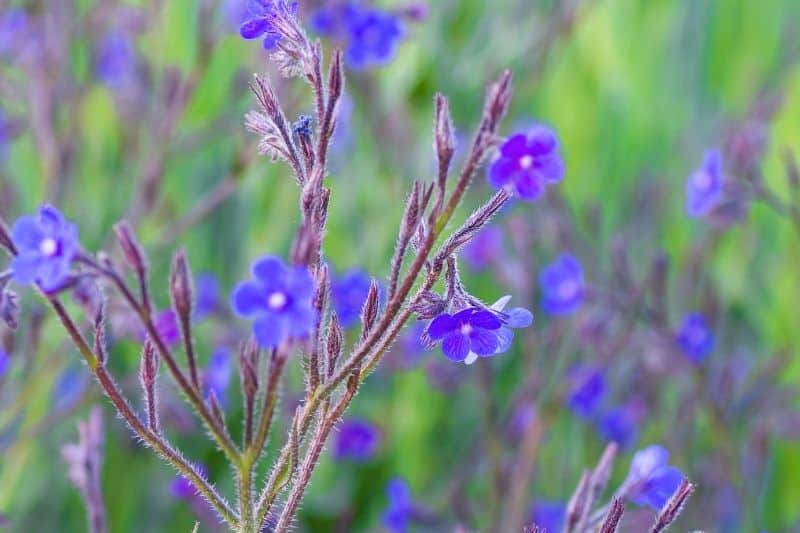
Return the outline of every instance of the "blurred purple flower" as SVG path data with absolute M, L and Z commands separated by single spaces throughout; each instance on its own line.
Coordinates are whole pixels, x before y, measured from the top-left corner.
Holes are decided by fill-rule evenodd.
M 169 346 L 173 346 L 179 343 L 181 339 L 181 334 L 176 313 L 171 309 L 166 309 L 166 310 L 156 313 L 154 320 L 154 325 L 162 340 Z
M 70 266 L 78 251 L 79 246 L 77 226 L 66 220 L 56 208 L 46 204 L 39 208 L 38 216 L 28 215 L 19 218 L 12 227 L 12 239 L 19 253 L 11 262 L 12 277 L 16 282 L 24 284 L 36 282 L 46 291 L 54 291 L 64 284 L 70 273 Z
M 387 508 L 383 514 L 382 524 L 392 533 L 403 533 L 407 531 L 409 523 L 413 520 L 416 509 L 411 497 L 410 487 L 404 479 L 398 477 L 390 480 L 386 487 L 386 491 L 389 502 Z
M 72 407 L 78 402 L 89 383 L 88 376 L 82 367 L 68 367 L 59 376 L 53 386 L 51 393 L 52 402 L 56 410 L 64 410 Z
M 333 446 L 333 452 L 334 458 L 341 461 L 348 460 L 352 460 L 358 462 L 364 462 L 370 460 L 376 453 L 380 440 L 380 431 L 378 427 L 363 420 L 352 419 L 342 422 L 336 435 Z
M 510 437 L 516 440 L 520 439 L 526 431 L 537 419 L 538 414 L 535 405 L 528 403 L 523 403 L 515 409 L 509 422 L 508 431 Z
M 531 521 L 545 533 L 559 533 L 562 529 L 566 513 L 566 506 L 563 502 L 547 501 L 539 501 L 534 503 L 531 513 Z
M 359 269 L 353 269 L 335 278 L 331 283 L 331 296 L 333 307 L 336 312 L 341 326 L 346 328 L 355 325 L 359 320 L 364 303 L 368 296 L 371 283 L 371 278 L 367 273 Z
M 697 218 L 708 214 L 719 202 L 721 198 L 724 178 L 722 156 L 719 150 L 714 149 L 706 152 L 702 166 L 693 172 L 688 178 L 685 185 L 686 199 L 686 211 L 689 216 Z
M 497 156 L 488 169 L 489 182 L 496 188 L 507 188 L 524 200 L 533 201 L 540 197 L 546 186 L 560 182 L 564 175 L 564 164 L 560 151 L 558 140 L 553 130 L 543 125 L 538 125 L 523 133 L 514 134 L 503 143 Z
M 347 22 L 348 44 L 345 51 L 346 59 L 351 68 L 360 69 L 385 65 L 389 63 L 394 57 L 400 41 L 404 34 L 402 21 L 393 13 L 372 8 L 349 9 Z
M 2 378 L 8 370 L 11 365 L 11 358 L 9 354 L 4 350 L 0 347 L 0 378 Z
M 0 108 L 0 162 L 6 158 L 8 148 L 12 140 L 17 137 L 21 129 L 21 121 L 16 119 L 9 118 L 5 112 Z
M 493 262 L 501 258 L 503 251 L 503 231 L 497 226 L 493 225 L 489 225 L 477 233 L 473 239 L 464 247 L 461 255 L 471 270 L 478 272 L 483 270 L 490 266 Z
M 683 473 L 678 469 L 668 464 L 669 452 L 663 447 L 659 445 L 652 445 L 635 453 L 631 463 L 630 471 L 620 490 L 622 494 L 638 505 L 651 507 L 656 510 L 660 510 L 672 495 L 684 478 Z
M 565 253 L 559 256 L 556 261 L 544 267 L 539 276 L 540 287 L 543 293 L 542 306 L 546 313 L 553 315 L 566 315 L 574 313 L 581 307 L 584 297 L 584 285 L 583 270 L 581 264 L 574 256 Z
M 261 348 L 274 348 L 288 338 L 298 339 L 307 337 L 316 323 L 316 313 L 312 306 L 312 300 L 314 289 L 314 281 L 308 269 L 302 266 L 288 267 L 277 257 L 266 256 L 256 261 L 252 267 L 253 280 L 240 283 L 234 291 L 231 300 L 233 310 L 237 315 L 253 319 L 253 332 Z
M 190 480 L 182 475 L 179 475 L 174 477 L 170 485 L 170 492 L 173 498 L 185 501 L 191 501 L 200 494 Z M 203 465 L 196 465 L 198 470 L 202 477 L 207 478 L 207 468 Z
M 230 352 L 226 347 L 217 347 L 213 352 L 203 373 L 202 381 L 203 385 L 204 395 L 207 399 L 213 391 L 220 404 L 224 406 L 227 402 L 227 391 L 231 378 L 233 370 L 232 371 Z
M 427 327 L 427 323 L 423 321 L 418 321 L 406 330 L 400 340 L 399 345 L 403 360 L 407 366 L 415 366 L 427 351 L 426 345 L 422 341 L 422 337 Z
M 713 349 L 715 341 L 715 337 L 705 316 L 700 313 L 690 313 L 684 317 L 682 324 L 677 334 L 677 342 L 684 354 L 694 363 L 698 364 L 703 362 Z
M 345 42 L 345 57 L 350 67 L 360 69 L 385 65 L 391 61 L 404 34 L 404 27 L 401 19 L 397 14 L 355 1 L 335 3 L 321 8 L 313 13 L 310 20 L 310 26 L 317 34 Z
M 109 31 L 97 45 L 95 61 L 95 75 L 100 82 L 112 89 L 119 89 L 130 83 L 135 78 L 137 58 L 135 46 L 131 38 L 123 33 L 116 31 Z
M 281 38 L 281 36 L 273 25 L 272 19 L 275 15 L 277 11 L 287 12 L 294 16 L 297 14 L 298 2 L 294 1 L 290 2 L 286 0 L 248 0 L 247 5 L 249 12 L 249 17 L 240 27 L 240 35 L 244 38 L 249 40 L 263 37 L 263 46 L 265 50 L 274 50 Z
M 0 56 L 14 52 L 14 47 L 20 42 L 24 35 L 28 25 L 29 19 L 25 10 L 18 8 L 9 8 L 0 14 Z
M 614 442 L 618 445 L 620 449 L 628 449 L 636 440 L 638 432 L 638 423 L 639 417 L 636 409 L 631 406 L 626 405 L 612 408 L 602 413 L 599 417 L 596 423 L 597 430 L 602 439 L 608 442 Z
M 589 419 L 593 417 L 597 414 L 601 404 L 605 398 L 606 386 L 605 378 L 601 371 L 593 368 L 585 367 L 577 367 L 569 373 L 568 380 L 570 384 L 570 388 L 567 400 L 567 404 L 574 414 L 580 418 L 585 419 Z
M 201 319 L 213 313 L 219 309 L 220 301 L 220 289 L 219 282 L 215 275 L 211 273 L 202 273 L 195 278 L 195 290 L 196 294 L 194 315 L 196 319 Z

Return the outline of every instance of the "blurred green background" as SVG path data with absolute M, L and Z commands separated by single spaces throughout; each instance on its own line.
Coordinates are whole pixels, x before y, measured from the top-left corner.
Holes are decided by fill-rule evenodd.
M 515 124 L 536 119 L 551 124 L 560 136 L 568 171 L 560 192 L 575 215 L 575 232 L 594 245 L 598 263 L 587 265 L 589 279 L 606 271 L 612 237 L 623 232 L 631 247 L 634 265 L 642 271 L 651 252 L 666 249 L 674 265 L 684 264 L 694 245 L 710 238 L 708 226 L 687 219 L 683 211 L 683 182 L 708 147 L 718 145 L 728 126 L 745 117 L 761 94 L 780 94 L 784 99 L 771 125 L 762 174 L 781 195 L 787 194 L 782 163 L 783 150 L 800 146 L 800 24 L 800 4 L 794 0 L 603 0 L 578 2 L 568 21 L 552 16 L 565 8 L 558 0 L 434 0 L 426 21 L 411 26 L 397 57 L 388 67 L 350 75 L 348 89 L 353 101 L 352 142 L 336 154 L 329 182 L 333 190 L 326 256 L 338 270 L 358 265 L 378 276 L 385 276 L 405 193 L 413 179 L 432 176 L 431 129 L 434 92 L 449 95 L 457 130 L 467 136 L 478 119 L 486 82 L 507 67 L 514 72 L 515 96 L 502 132 L 509 133 Z M 167 306 L 166 281 L 175 224 L 205 194 L 229 175 L 238 185 L 236 192 L 211 214 L 180 237 L 195 270 L 219 275 L 225 295 L 259 254 L 286 253 L 298 221 L 297 190 L 285 165 L 254 157 L 254 139 L 241 127 L 243 114 L 255 104 L 245 86 L 250 73 L 269 68 L 257 44 L 245 42 L 218 20 L 221 37 L 169 142 L 162 191 L 152 212 L 142 223 L 140 237 L 151 254 L 157 303 Z M 352 413 L 377 422 L 384 431 L 379 457 L 365 465 L 339 464 L 324 456 L 303 506 L 300 530 L 329 531 L 348 514 L 354 531 L 377 529 L 386 502 L 382 487 L 394 474 L 407 477 L 415 495 L 436 510 L 449 509 L 448 490 L 469 456 L 471 442 L 481 434 L 481 399 L 472 378 L 454 394 L 431 388 L 422 368 L 409 371 L 375 373 L 353 403 Z M 25 353 L 24 328 L 18 335 L 16 356 L 29 358 L 34 380 L 3 389 L 0 420 L 7 429 L 0 463 L 0 511 L 9 516 L 11 531 L 82 531 L 86 520 L 78 493 L 69 485 L 57 448 L 76 437 L 75 423 L 100 396 L 94 385 L 76 409 L 52 419 L 52 384 L 62 370 L 79 359 L 47 313 L 43 339 L 37 350 Z M 57 127 L 75 140 L 72 177 L 58 206 L 80 225 L 82 244 L 92 251 L 106 246 L 112 223 L 124 216 L 153 145 L 148 124 L 163 118 L 145 96 L 144 112 L 130 116 L 112 92 L 91 79 L 92 34 L 71 41 L 64 67 L 82 89 L 58 115 Z M 759 359 L 781 350 L 792 358 L 782 379 L 794 384 L 800 371 L 796 302 L 800 291 L 800 245 L 791 224 L 763 206 L 754 205 L 747 222 L 720 234 L 703 277 L 713 284 L 729 318 L 721 332 L 723 352 L 743 344 Z M 103 482 L 112 531 L 190 531 L 196 518 L 189 507 L 168 497 L 172 471 L 131 440 L 127 428 L 106 409 L 107 440 Z M 772 437 L 763 479 L 746 480 L 760 497 L 744 502 L 742 531 L 787 531 L 800 516 L 800 449 L 795 442 Z M 169 0 L 137 40 L 137 48 L 151 66 L 152 95 L 164 88 L 166 66 L 187 75 L 202 60 L 197 41 L 199 7 L 194 0 Z M 584 467 L 594 463 L 603 447 L 590 428 L 561 412 L 544 440 L 530 498 L 567 499 Z M 26 130 L 11 145 L 0 170 L 1 210 L 6 221 L 33 210 L 48 196 L 47 172 L 35 137 Z M 234 486 L 222 460 L 196 429 L 173 437 L 190 456 L 210 466 L 213 480 L 229 495 Z M 519 381 L 524 345 L 494 362 L 496 403 L 501 407 Z M 673 459 L 689 475 L 722 445 L 700 422 L 695 439 Z M 642 428 L 640 443 L 669 442 L 678 402 L 666 400 Z M 113 370 L 134 391 L 139 349 L 133 341 L 121 341 L 112 349 Z M 308 90 L 297 82 L 279 87 L 292 116 L 310 110 Z M 569 343 L 559 354 L 535 354 L 543 369 L 559 368 L 556 359 L 589 360 L 592 354 Z M 467 277 L 476 294 L 489 300 L 510 290 L 488 275 Z M 545 228 L 533 237 L 532 255 L 544 263 L 558 252 Z M 684 527 L 716 531 L 712 518 L 691 504 Z M 206 354 L 220 338 L 216 325 L 207 322 L 197 330 Z M 1 103 L 8 114 L 28 117 L 24 93 Z M 489 192 L 480 174 L 463 214 Z M 22 309 L 27 316 L 44 311 L 40 300 L 26 291 Z M 603 214 L 600 226 L 589 224 L 579 214 L 595 203 Z M 25 78 L 10 65 L 0 64 L 2 77 L 24 86 Z M 480 471 L 469 487 L 477 499 L 485 495 L 485 474 Z M 538 205 L 516 206 L 514 213 L 536 220 Z M 92 17 L 93 1 L 74 1 L 80 16 Z M 554 323 L 537 315 L 535 336 L 543 336 Z M 615 469 L 615 480 L 624 476 L 628 454 Z M 240 416 L 234 394 L 231 419 Z M 746 426 L 728 428 L 740 437 Z M 132 2 L 149 10 L 156 4 Z

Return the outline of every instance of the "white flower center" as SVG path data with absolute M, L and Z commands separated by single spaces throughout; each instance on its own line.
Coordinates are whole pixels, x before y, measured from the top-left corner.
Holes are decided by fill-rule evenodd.
M 40 242 L 39 249 L 42 254 L 48 257 L 54 256 L 58 249 L 58 244 L 56 240 L 50 237 L 46 237 Z
M 472 332 L 473 328 L 469 323 L 464 323 L 466 324 L 462 324 L 460 328 L 460 332 L 464 335 L 468 335 Z
M 528 169 L 533 165 L 534 159 L 531 155 L 526 155 L 519 159 L 520 168 L 524 169 Z
M 285 294 L 281 292 L 275 292 L 270 294 L 268 298 L 268 307 L 272 309 L 279 309 L 283 308 L 286 304 L 287 298 Z
M 568 280 L 559 284 L 558 291 L 558 295 L 560 299 L 564 300 L 568 300 L 574 298 L 578 293 L 580 288 L 578 283 L 573 280 Z

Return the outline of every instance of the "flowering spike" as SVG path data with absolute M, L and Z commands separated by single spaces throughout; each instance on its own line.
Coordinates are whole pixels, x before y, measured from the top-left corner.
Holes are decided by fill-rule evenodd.
M 370 284 L 369 290 L 361 313 L 362 331 L 361 340 L 363 341 L 373 328 L 376 322 L 380 308 L 380 287 L 376 280 L 373 279 Z
M 144 398 L 147 415 L 148 426 L 150 430 L 157 434 L 160 432 L 159 426 L 156 390 L 156 383 L 158 372 L 159 362 L 155 348 L 149 340 L 144 343 L 141 360 L 140 369 L 140 380 L 144 394 Z
M 327 342 L 327 356 L 328 362 L 327 367 L 328 377 L 330 378 L 335 370 L 337 361 L 342 352 L 344 340 L 343 332 L 338 319 L 336 312 L 332 312 L 328 329 Z
M 170 278 L 170 291 L 174 308 L 181 319 L 186 318 L 190 318 L 193 310 L 193 296 L 192 277 L 184 249 L 182 247 L 174 256 Z
M 136 272 L 143 272 L 147 270 L 147 264 L 144 253 L 132 227 L 126 220 L 122 220 L 114 226 L 114 231 L 128 265 Z
M 674 522 L 681 513 L 686 503 L 693 492 L 695 487 L 689 480 L 684 478 L 659 513 L 654 524 L 651 529 L 651 533 L 659 533 L 667 529 L 668 526 Z
M 624 513 L 624 504 L 620 498 L 615 498 L 614 497 L 600 527 L 599 533 L 616 533 L 622 517 Z
M 444 95 L 437 93 L 435 99 L 434 147 L 438 162 L 437 189 L 437 205 L 440 209 L 444 199 L 446 184 L 450 166 L 455 149 L 455 143 L 454 130 L 448 101 Z
M 565 515 L 565 522 L 564 531 L 570 532 L 575 527 L 583 513 L 588 499 L 590 489 L 591 471 L 584 470 L 579 483 L 569 501 L 566 508 Z

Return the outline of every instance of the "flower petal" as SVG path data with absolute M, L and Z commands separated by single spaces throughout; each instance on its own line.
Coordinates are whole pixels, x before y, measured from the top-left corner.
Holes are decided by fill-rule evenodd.
M 442 344 L 442 351 L 447 358 L 456 361 L 463 361 L 466 357 L 468 355 L 470 343 L 467 337 L 457 332 L 446 335 Z
M 451 332 L 459 326 L 457 322 L 450 314 L 442 314 L 432 320 L 427 330 L 427 333 L 431 340 L 436 340 L 440 339 Z
M 262 286 L 256 282 L 248 281 L 239 284 L 234 291 L 231 298 L 231 306 L 236 314 L 242 316 L 247 316 L 266 309 L 267 294 Z
M 316 310 L 310 307 L 296 307 L 291 310 L 287 316 L 290 337 L 299 339 L 307 337 L 314 327 L 316 323 L 317 315 Z
M 500 188 L 511 182 L 518 170 L 518 165 L 516 160 L 504 157 L 499 157 L 492 162 L 489 168 L 488 177 L 489 183 L 496 188 Z
M 502 326 L 502 321 L 492 312 L 484 310 L 478 310 L 473 313 L 469 319 L 469 323 L 476 328 L 491 330 L 495 330 Z
M 240 35 L 246 39 L 254 39 L 260 37 L 270 29 L 271 25 L 268 19 L 262 17 L 252 19 L 244 23 L 240 27 Z
M 498 340 L 498 345 L 495 353 L 500 354 L 505 353 L 511 346 L 513 342 L 514 334 L 512 330 L 504 326 L 495 332 Z
M 470 340 L 470 350 L 483 357 L 489 356 L 495 354 L 499 343 L 497 336 L 494 332 L 480 328 L 476 328 L 471 331 L 469 336 Z
M 28 215 L 19 218 L 14 224 L 11 233 L 13 243 L 19 248 L 23 250 L 38 250 L 39 245 L 44 236 L 43 232 L 36 217 Z
M 283 341 L 286 336 L 287 325 L 284 318 L 274 313 L 266 313 L 259 316 L 253 323 L 253 332 L 258 343 L 263 348 L 275 348 Z
M 508 317 L 506 323 L 507 326 L 515 329 L 529 327 L 533 322 L 533 315 L 529 310 L 519 307 L 510 310 L 506 313 Z
M 282 283 L 286 276 L 288 271 L 282 260 L 273 256 L 266 256 L 257 260 L 253 265 L 251 270 L 254 277 L 263 282 L 266 286 L 270 287 Z
M 20 254 L 12 259 L 10 266 L 12 271 L 14 281 L 21 284 L 33 283 L 37 278 L 39 274 L 39 269 L 42 262 L 41 256 L 36 252 L 26 252 Z
M 501 155 L 510 159 L 518 159 L 526 155 L 527 155 L 527 144 L 526 135 L 519 133 L 521 134 L 516 134 L 507 139 L 501 148 Z
M 532 155 L 540 155 L 549 154 L 557 148 L 558 144 L 555 134 L 548 126 L 538 125 L 529 130 L 527 137 L 527 148 Z
M 520 198 L 531 201 L 539 198 L 544 190 L 544 183 L 538 172 L 532 171 L 528 171 L 519 174 L 514 181 L 515 190 Z

